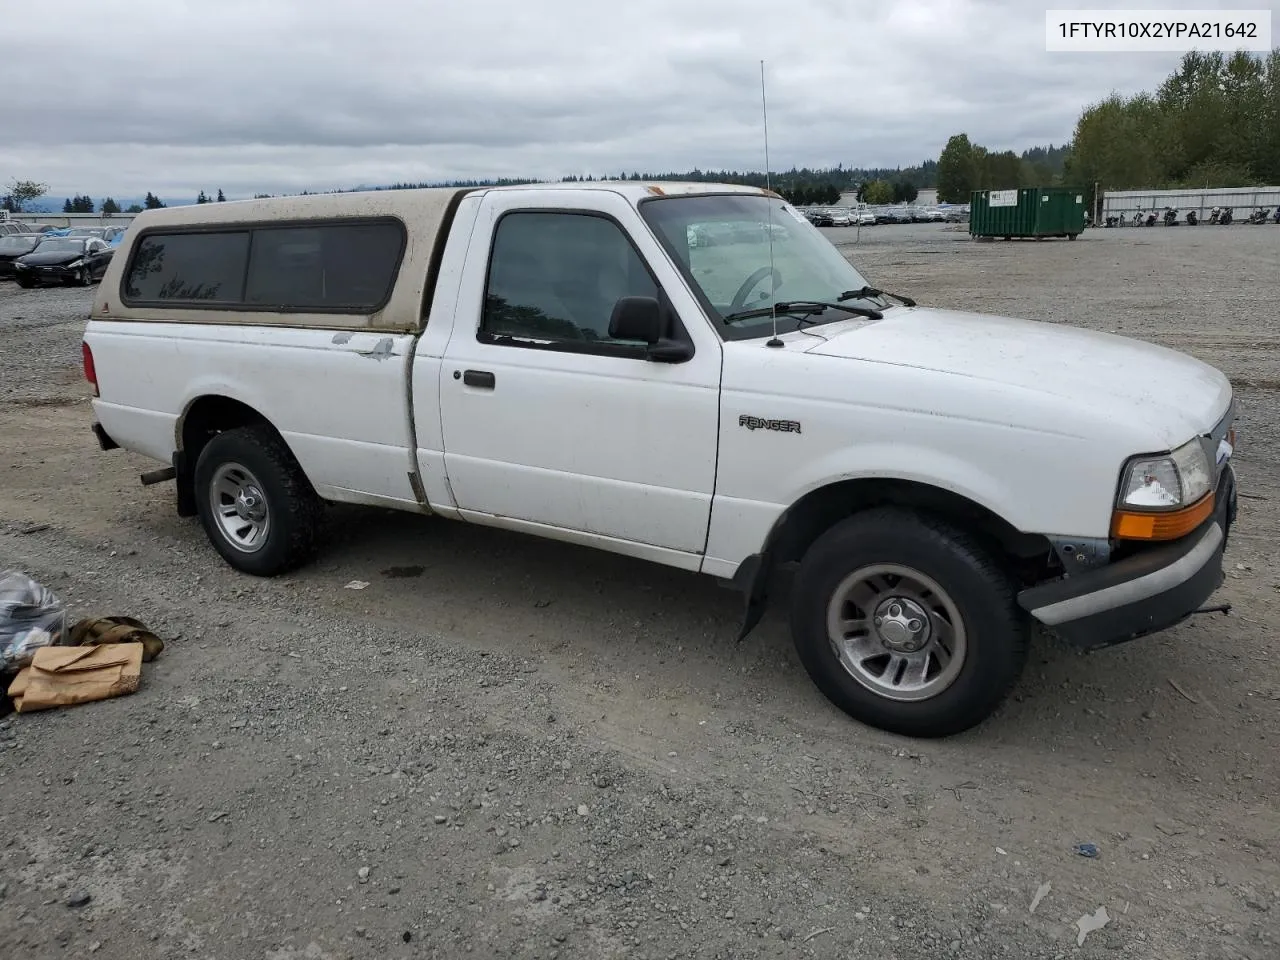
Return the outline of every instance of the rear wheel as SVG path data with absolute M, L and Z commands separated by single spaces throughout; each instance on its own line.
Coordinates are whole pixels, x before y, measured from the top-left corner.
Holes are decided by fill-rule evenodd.
M 34 281 L 24 277 L 20 277 L 17 282 L 23 289 L 30 289 L 35 286 Z
M 291 452 L 274 430 L 264 424 L 224 431 L 211 439 L 198 456 L 194 477 L 197 507 L 203 527 L 213 546 L 232 567 L 256 576 L 274 576 L 304 565 L 314 554 L 323 506 Z
M 792 592 L 791 628 L 798 655 L 814 682 L 834 704 L 859 721 L 893 732 L 922 738 L 956 734 L 981 722 L 999 706 L 1018 679 L 1025 662 L 1029 629 L 1015 601 L 1013 584 L 997 562 L 977 541 L 950 525 L 904 510 L 888 508 L 862 513 L 839 523 L 816 541 L 803 558 Z

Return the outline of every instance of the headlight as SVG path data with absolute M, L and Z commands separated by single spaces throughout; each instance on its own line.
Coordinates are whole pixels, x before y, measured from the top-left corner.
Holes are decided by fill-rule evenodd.
M 1212 468 L 1201 441 L 1196 438 L 1166 456 L 1134 459 L 1128 463 L 1122 476 L 1116 510 L 1113 516 L 1112 535 L 1122 539 L 1153 540 L 1176 539 L 1193 530 L 1212 513 L 1214 505 Z
M 76 269 L 82 267 L 84 264 L 84 260 L 80 259 L 73 262 L 65 266 L 68 269 Z

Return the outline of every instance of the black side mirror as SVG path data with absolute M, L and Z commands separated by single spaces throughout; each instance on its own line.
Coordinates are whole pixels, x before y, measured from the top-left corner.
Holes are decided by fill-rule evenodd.
M 616 302 L 611 315 L 608 331 L 610 338 L 628 340 L 638 340 L 647 344 L 647 359 L 657 362 L 679 363 L 691 359 L 693 355 L 692 345 L 684 341 L 672 339 L 666 336 L 667 324 L 663 309 L 658 300 L 651 297 L 622 297 Z
M 608 331 L 610 337 L 615 339 L 638 340 L 651 345 L 657 343 L 662 337 L 663 329 L 661 309 L 657 299 L 648 297 L 622 297 L 616 302 L 611 315 Z

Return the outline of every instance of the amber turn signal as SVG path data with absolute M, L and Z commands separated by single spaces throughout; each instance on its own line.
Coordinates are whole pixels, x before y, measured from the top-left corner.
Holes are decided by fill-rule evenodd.
M 1178 539 L 1193 531 L 1213 513 L 1215 502 L 1215 494 L 1210 492 L 1189 507 L 1173 511 L 1157 513 L 1139 512 L 1118 510 L 1114 512 L 1111 527 L 1112 536 L 1118 539 L 1133 540 L 1165 541 Z

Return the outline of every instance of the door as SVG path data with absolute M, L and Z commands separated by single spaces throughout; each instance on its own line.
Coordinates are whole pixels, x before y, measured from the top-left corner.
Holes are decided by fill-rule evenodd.
M 110 257 L 106 243 L 97 239 L 89 240 L 88 249 L 87 268 L 91 276 L 101 278 L 106 270 Z
M 472 519 L 505 518 L 697 555 L 704 551 L 715 477 L 721 359 L 719 341 L 706 322 L 683 324 L 697 305 L 630 203 L 616 193 L 598 190 L 489 193 L 479 215 L 459 293 L 457 312 L 439 380 L 445 468 L 458 509 Z M 623 296 L 655 297 L 668 303 L 669 333 L 692 345 L 692 356 L 679 363 L 650 360 L 642 343 L 614 338 L 608 331 L 614 303 Z M 540 206 L 529 208 L 531 194 Z

